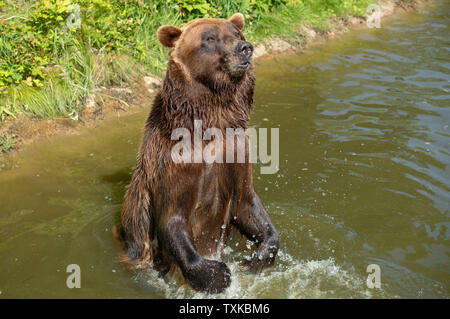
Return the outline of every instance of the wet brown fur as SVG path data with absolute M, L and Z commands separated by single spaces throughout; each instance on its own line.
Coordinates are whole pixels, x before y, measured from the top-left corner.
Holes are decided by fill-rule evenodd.
M 237 42 L 245 40 L 240 30 L 243 26 L 243 20 L 235 15 L 230 20 L 218 19 L 201 19 L 188 23 L 181 30 L 171 27 L 161 28 L 158 32 L 161 42 L 172 47 L 171 56 L 162 89 L 154 100 L 153 107 L 145 125 L 145 131 L 134 173 L 126 193 L 122 213 L 122 222 L 113 232 L 121 248 L 120 259 L 131 269 L 153 267 L 164 274 L 174 264 L 180 267 L 186 279 L 195 289 L 216 292 L 222 291 L 230 282 L 229 270 L 224 263 L 205 259 L 215 253 L 220 239 L 226 237 L 231 226 L 235 226 L 250 239 L 258 242 L 258 252 L 264 256 L 262 260 L 254 259 L 247 265 L 249 269 L 259 270 L 273 263 L 279 245 L 278 236 L 259 198 L 253 190 L 251 164 L 205 163 L 179 164 L 172 162 L 171 149 L 178 141 L 171 140 L 172 130 L 178 128 L 186 128 L 193 132 L 193 120 L 203 120 L 203 130 L 213 127 L 218 128 L 225 134 L 225 128 L 246 128 L 253 99 L 254 79 L 252 66 L 240 77 L 227 69 L 234 63 L 235 53 L 205 52 L 198 49 L 202 44 L 201 35 L 212 28 L 222 37 L 224 50 L 233 50 Z

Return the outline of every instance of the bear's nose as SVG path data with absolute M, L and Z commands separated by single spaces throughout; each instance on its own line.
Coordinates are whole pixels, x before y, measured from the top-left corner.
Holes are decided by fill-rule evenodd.
M 252 56 L 253 51 L 253 47 L 249 42 L 241 41 L 237 44 L 236 48 L 236 52 L 243 55 L 248 59 Z

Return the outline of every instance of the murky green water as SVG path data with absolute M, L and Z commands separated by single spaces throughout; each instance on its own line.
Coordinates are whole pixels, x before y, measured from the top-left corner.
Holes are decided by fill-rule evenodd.
M 245 275 L 236 270 L 237 262 L 250 253 L 243 241 L 229 243 L 222 256 L 233 271 L 233 284 L 221 297 L 315 298 L 322 297 L 449 297 L 450 269 L 450 222 L 449 218 L 450 186 L 450 99 L 449 18 L 450 4 L 443 2 L 424 13 L 400 16 L 377 29 L 355 31 L 336 41 L 309 49 L 305 54 L 286 56 L 262 63 L 257 68 L 256 101 L 251 124 L 257 127 L 280 127 L 280 171 L 274 175 L 260 175 L 259 167 L 255 167 L 255 186 L 281 235 L 281 251 L 276 265 L 259 276 Z M 62 136 L 35 144 L 11 158 L 14 169 L 0 171 L 0 298 L 19 297 L 205 297 L 185 286 L 179 287 L 172 278 L 161 279 L 152 271 L 135 274 L 125 271 L 118 261 L 111 231 L 119 216 L 125 186 L 129 180 L 147 111 L 142 113 L 108 121 L 78 136 Z M 82 289 L 68 289 L 66 267 L 70 264 L 81 265 Z M 368 264 L 378 264 L 381 268 L 381 289 L 369 289 L 366 284 Z

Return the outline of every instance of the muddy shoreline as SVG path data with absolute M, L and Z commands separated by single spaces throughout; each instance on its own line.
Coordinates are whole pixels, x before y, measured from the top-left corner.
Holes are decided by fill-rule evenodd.
M 150 74 L 133 82 L 126 87 L 113 87 L 109 88 L 103 87 L 95 89 L 93 94 L 85 101 L 85 106 L 80 114 L 76 114 L 71 117 L 35 118 L 24 115 L 20 115 L 15 118 L 7 118 L 0 126 L 0 136 L 15 136 L 14 148 L 7 152 L 0 152 L 0 160 L 7 155 L 18 151 L 22 148 L 39 140 L 62 134 L 78 134 L 83 128 L 96 127 L 104 119 L 130 115 L 150 108 L 153 99 L 161 84 L 161 79 Z M 324 43 L 329 40 L 334 39 L 354 28 L 367 28 L 366 19 L 353 17 L 348 20 L 338 19 L 332 22 L 334 26 L 328 33 L 321 33 L 300 23 L 297 35 L 304 40 L 302 46 L 295 46 L 278 37 L 269 38 L 266 42 L 256 45 L 254 56 L 256 65 L 263 59 L 272 59 L 281 54 L 298 53 L 310 46 Z M 382 18 L 391 18 L 398 14 L 413 10 L 418 10 L 430 0 L 418 1 L 414 3 L 408 3 L 392 0 L 382 0 L 377 2 L 380 7 Z

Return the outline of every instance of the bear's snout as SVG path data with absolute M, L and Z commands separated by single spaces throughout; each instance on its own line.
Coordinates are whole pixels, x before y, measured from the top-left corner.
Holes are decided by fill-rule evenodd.
M 253 47 L 251 43 L 244 41 L 239 41 L 235 48 L 235 52 L 240 56 L 243 61 L 243 64 L 247 64 L 248 67 L 250 60 L 253 53 Z

